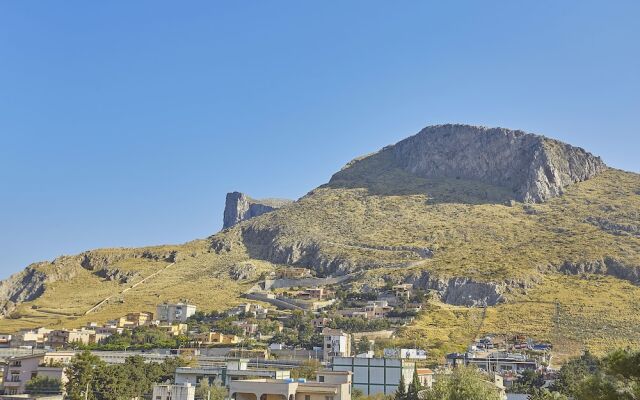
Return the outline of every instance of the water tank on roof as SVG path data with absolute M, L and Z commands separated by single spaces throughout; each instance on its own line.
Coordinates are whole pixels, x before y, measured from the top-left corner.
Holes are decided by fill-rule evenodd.
M 306 379 L 304 378 L 299 378 L 298 377 L 297 382 L 301 383 L 305 383 L 306 381 Z

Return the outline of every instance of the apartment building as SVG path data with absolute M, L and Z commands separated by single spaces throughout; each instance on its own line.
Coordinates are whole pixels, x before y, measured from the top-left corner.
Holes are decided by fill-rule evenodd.
M 255 379 L 232 381 L 230 384 L 229 394 L 231 399 L 238 400 L 351 400 L 351 372 L 319 371 L 317 375 L 316 381 L 308 381 L 304 379 Z
M 4 386 L 5 394 L 9 395 L 24 394 L 27 382 L 37 376 L 44 376 L 61 381 L 62 386 L 66 381 L 66 377 L 64 373 L 64 365 L 70 362 L 71 358 L 75 355 L 73 352 L 52 352 L 50 353 L 41 352 L 33 354 L 13 357 L 8 359 L 4 374 Z
M 188 383 L 195 386 L 205 380 L 210 385 L 228 386 L 233 381 L 251 379 L 285 379 L 290 377 L 290 371 L 271 368 L 248 368 L 248 359 L 239 358 L 237 359 L 230 359 L 226 361 L 225 365 L 215 366 L 189 367 L 178 367 L 175 372 L 175 382 L 178 384 L 184 384 Z
M 154 384 L 152 396 L 151 400 L 194 400 L 195 396 L 195 387 L 187 383 L 188 384 Z
M 12 340 L 12 345 L 15 347 L 29 347 L 35 349 L 41 349 L 45 347 L 48 343 L 48 336 L 52 329 L 41 327 L 39 328 L 19 331 Z
M 334 357 L 347 357 L 351 355 L 351 345 L 352 339 L 351 334 L 346 333 L 338 329 L 324 328 L 322 332 L 323 334 L 323 360 L 330 361 Z
M 156 316 L 159 321 L 166 323 L 171 324 L 175 322 L 186 322 L 189 317 L 196 313 L 196 306 L 194 305 L 181 303 L 173 304 L 169 304 L 165 303 L 157 306 Z

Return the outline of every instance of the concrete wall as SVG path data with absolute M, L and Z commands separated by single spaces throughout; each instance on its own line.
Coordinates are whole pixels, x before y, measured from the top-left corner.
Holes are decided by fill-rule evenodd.
M 343 276 L 324 278 L 304 278 L 298 279 L 284 278 L 272 280 L 265 280 L 263 286 L 263 290 L 269 290 L 281 288 L 302 287 L 311 287 L 331 285 L 345 281 L 351 277 L 350 275 L 343 275 Z

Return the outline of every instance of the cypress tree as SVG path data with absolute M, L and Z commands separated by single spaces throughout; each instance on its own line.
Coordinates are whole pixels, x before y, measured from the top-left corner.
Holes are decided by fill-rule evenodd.
M 407 395 L 406 386 L 405 384 L 404 375 L 401 373 L 400 381 L 397 389 L 395 393 L 394 400 L 407 400 Z
M 422 385 L 419 379 L 417 371 L 417 367 L 414 367 L 414 370 L 412 382 L 409 385 L 407 392 L 407 400 L 418 400 L 418 392 L 423 389 Z

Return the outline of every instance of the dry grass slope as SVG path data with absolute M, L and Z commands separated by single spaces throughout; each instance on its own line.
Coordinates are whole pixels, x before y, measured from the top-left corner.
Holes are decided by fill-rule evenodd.
M 511 194 L 504 189 L 465 180 L 432 180 L 417 178 L 402 171 L 386 167 L 385 160 L 375 158 L 340 173 L 327 185 L 320 187 L 290 206 L 242 223 L 209 239 L 192 242 L 179 246 L 153 248 L 147 251 L 159 253 L 176 252 L 176 262 L 152 279 L 120 296 L 121 291 L 167 265 L 168 260 L 141 257 L 143 250 L 130 257 L 125 249 L 100 250 L 102 255 L 115 257 L 108 267 L 136 273 L 130 282 L 109 281 L 75 263 L 40 266 L 45 270 L 66 269 L 69 276 L 47 285 L 45 292 L 39 299 L 21 304 L 13 315 L 20 318 L 2 320 L 0 324 L 5 331 L 34 326 L 78 326 L 88 321 L 104 321 L 131 311 L 153 310 L 156 303 L 187 298 L 205 310 L 224 309 L 240 301 L 239 296 L 254 282 L 232 280 L 228 272 L 233 265 L 249 261 L 265 272 L 276 267 L 266 261 L 252 260 L 241 233 L 248 229 L 275 232 L 274 244 L 287 246 L 303 242 L 314 242 L 323 256 L 347 259 L 360 268 L 371 270 L 362 278 L 372 282 L 383 276 L 400 279 L 407 274 L 427 270 L 437 275 L 469 277 L 482 281 L 518 280 L 531 282 L 533 288 L 526 291 L 515 290 L 507 294 L 508 302 L 487 309 L 485 319 L 481 309 L 433 303 L 414 325 L 404 332 L 401 340 L 418 342 L 433 350 L 434 358 L 448 351 L 462 350 L 476 335 L 487 333 L 523 333 L 564 346 L 570 354 L 585 346 L 600 352 L 613 345 L 640 345 L 640 288 L 626 281 L 606 276 L 567 276 L 556 273 L 553 268 L 567 262 L 580 263 L 598 261 L 608 256 L 631 268 L 640 266 L 640 218 L 640 175 L 611 169 L 588 181 L 569 187 L 564 195 L 542 204 L 530 205 L 506 202 Z M 434 249 L 434 258 L 422 259 L 411 251 L 379 251 L 378 246 L 411 246 Z M 209 248 L 214 240 L 223 239 L 232 244 L 231 251 L 216 253 Z M 83 312 L 102 299 L 114 295 L 114 299 L 94 313 L 84 317 Z M 554 302 L 560 303 L 559 313 Z

